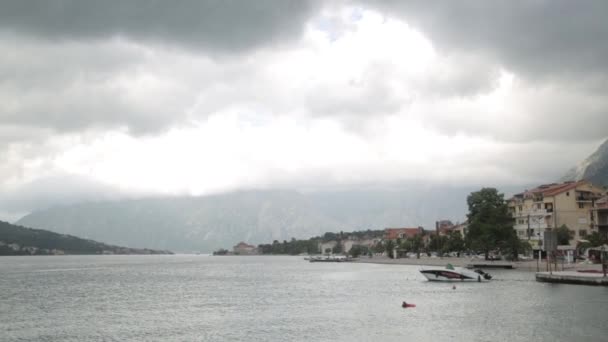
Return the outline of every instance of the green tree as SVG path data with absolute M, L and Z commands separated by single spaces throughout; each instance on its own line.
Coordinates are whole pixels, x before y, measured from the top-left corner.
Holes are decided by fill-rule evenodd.
M 367 247 L 359 245 L 353 245 L 353 246 L 349 252 L 350 255 L 355 258 L 359 257 L 360 255 L 364 255 L 369 253 L 369 251 Z
M 417 254 L 417 259 L 419 259 L 420 258 L 420 254 L 423 247 L 423 242 L 422 235 L 420 234 L 416 234 L 411 240 L 411 248 L 413 252 Z
M 400 243 L 399 248 L 408 252 L 412 250 L 412 245 L 411 241 L 407 239 L 404 239 L 401 241 L 401 245 Z
M 395 247 L 396 246 L 394 241 L 390 240 L 388 240 L 385 245 L 385 250 L 389 258 L 393 258 L 393 250 Z
M 511 230 L 502 241 L 499 241 L 497 245 L 502 254 L 506 255 L 509 260 L 518 260 L 519 253 L 527 249 L 531 245 L 527 241 L 525 242 L 520 239 L 519 238 L 516 233 L 512 228 Z
M 385 247 L 383 243 L 380 241 L 381 242 L 377 242 L 372 248 L 372 251 L 375 253 L 383 253 L 385 251 Z
M 479 191 L 471 193 L 467 198 L 467 202 L 469 209 L 468 217 L 469 229 L 467 236 L 467 242 L 470 247 L 474 249 L 483 251 L 486 261 L 488 258 L 489 252 L 497 248 L 508 246 L 515 247 L 513 237 L 517 238 L 513 229 L 513 220 L 508 211 L 508 207 L 504 199 L 504 194 L 499 193 L 495 188 L 484 188 Z
M 333 247 L 332 252 L 334 254 L 338 254 L 343 253 L 343 245 L 341 240 L 337 240 L 337 242 L 335 246 Z
M 571 237 L 569 228 L 568 228 L 565 224 L 560 227 L 556 229 L 556 233 L 558 245 L 568 245 L 570 241 Z
M 607 239 L 605 238 L 597 232 L 592 232 L 587 238 L 587 239 L 589 242 L 591 247 L 595 247 L 600 246 L 604 244 L 608 243 Z
M 465 248 L 465 244 L 463 239 L 460 233 L 458 232 L 449 232 L 447 236 L 446 243 L 445 242 L 446 247 L 445 249 L 449 252 L 460 252 L 464 250 Z
M 438 251 L 440 247 L 441 244 L 440 237 L 439 235 L 432 233 L 431 232 L 428 248 L 432 251 Z

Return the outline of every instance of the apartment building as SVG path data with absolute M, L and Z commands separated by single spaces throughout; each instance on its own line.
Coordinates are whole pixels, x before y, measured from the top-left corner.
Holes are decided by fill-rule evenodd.
M 608 196 L 605 196 L 595 201 L 594 207 L 592 211 L 593 217 L 592 221 L 594 226 L 594 230 L 599 232 L 604 238 L 608 237 Z
M 524 192 L 514 195 L 508 202 L 509 209 L 515 220 L 514 228 L 519 238 L 529 240 L 534 249 L 538 249 L 544 237 L 544 232 L 548 230 L 565 224 L 570 230 L 571 236 L 571 245 L 576 245 L 577 241 L 583 239 L 593 231 L 598 229 L 594 222 L 595 218 L 594 209 L 594 202 L 601 197 L 605 190 L 601 187 L 595 186 L 589 182 L 584 181 L 546 184 Z
M 421 226 L 416 228 L 385 228 L 384 239 L 388 240 L 405 239 L 413 238 L 416 235 L 424 235 L 424 230 Z
M 463 239 L 465 238 L 468 231 L 468 221 L 464 221 L 466 222 L 456 224 L 451 231 L 460 233 L 460 234 Z

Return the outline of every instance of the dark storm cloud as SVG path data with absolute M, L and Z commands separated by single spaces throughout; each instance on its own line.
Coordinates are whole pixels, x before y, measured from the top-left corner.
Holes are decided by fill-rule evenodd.
M 446 69 L 435 66 L 419 79 L 397 79 L 391 63 L 370 68 L 362 81 L 321 82 L 286 95 L 278 90 L 283 84 L 259 71 L 275 60 L 262 58 L 250 49 L 298 37 L 307 20 L 319 15 L 321 6 L 340 8 L 346 1 L 329 5 L 308 1 L 129 1 L 113 2 L 64 0 L 30 1 L 0 1 L 0 141 L 16 141 L 20 126 L 29 131 L 52 133 L 71 133 L 95 129 L 127 128 L 130 133 L 156 133 L 191 118 L 189 111 L 196 106 L 198 119 L 236 104 L 246 107 L 255 104 L 270 112 L 287 113 L 295 108 L 313 116 L 328 116 L 337 120 L 408 113 L 411 103 L 438 103 L 437 108 L 417 113 L 427 125 L 447 134 L 458 133 L 487 136 L 503 141 L 558 140 L 595 140 L 605 135 L 603 127 L 608 127 L 608 105 L 604 99 L 608 76 L 608 45 L 603 43 L 608 34 L 608 24 L 602 16 L 608 12 L 608 1 L 536 1 L 495 2 L 485 1 L 367 1 L 357 2 L 404 20 L 431 39 Z M 503 116 L 489 119 L 479 107 L 455 109 L 449 101 L 483 96 L 496 88 L 502 66 L 522 79 Z M 334 30 L 354 31 L 352 17 L 336 21 Z M 164 44 L 186 47 L 188 51 L 163 49 Z M 154 89 L 149 90 L 148 76 L 159 79 Z M 216 59 L 208 57 L 217 52 L 226 58 Z
M 310 1 L 288 1 L 258 0 L 254 1 L 214 0 L 207 1 L 189 0 L 163 1 L 159 0 L 141 1 L 128 0 L 120 1 L 72 0 L 27 0 L 23 1 L 3 1 L 0 5 L 0 29 L 8 30 L 51 39 L 86 40 L 99 38 L 103 39 L 114 36 L 124 36 L 134 40 L 153 41 L 227 52 L 245 50 L 260 45 L 291 39 L 302 29 L 304 23 L 314 10 L 314 4 Z
M 146 63 L 145 50 L 124 42 L 112 40 L 90 44 L 79 42 L 65 42 L 58 44 L 46 40 L 34 39 L 8 34 L 0 34 L 0 126 L 8 126 L 13 130 L 13 134 L 0 134 L 0 139 L 21 134 L 27 136 L 26 131 L 36 128 L 40 129 L 47 128 L 49 133 L 56 132 L 75 132 L 90 128 L 105 128 L 127 126 L 135 132 L 144 132 L 155 130 L 174 120 L 177 113 L 167 113 L 158 108 L 143 105 L 131 99 L 125 91 L 126 86 L 119 84 L 120 79 L 133 79 L 138 76 L 138 68 Z
M 515 1 L 378 1 L 364 2 L 382 10 L 386 13 L 402 17 L 409 23 L 418 28 L 433 40 L 439 49 L 464 51 L 475 54 L 484 54 L 509 68 L 530 78 L 565 76 L 583 73 L 587 77 L 594 77 L 591 73 L 598 72 L 603 75 L 603 83 L 608 69 L 608 45 L 605 40 L 608 35 L 608 22 L 605 17 L 608 12 L 608 1 L 600 0 L 578 1 L 561 0 Z
M 511 96 L 501 123 L 486 119 L 482 113 L 471 115 L 442 110 L 440 114 L 428 112 L 427 123 L 443 132 L 487 136 L 503 141 L 593 141 L 607 137 L 604 127 L 608 127 L 608 104 L 605 99 L 608 82 L 608 19 L 608 1 L 599 0 L 579 1 L 558 0 L 518 1 L 359 1 L 362 5 L 376 8 L 388 15 L 402 18 L 432 40 L 435 48 L 443 55 L 460 54 L 471 56 L 514 73 L 519 80 L 515 95 Z M 468 72 L 468 79 L 483 84 L 483 79 L 491 83 L 487 73 L 472 74 Z M 458 97 L 465 92 L 458 88 L 454 94 Z M 450 87 L 459 87 L 458 83 L 449 83 Z M 446 98 L 450 97 L 449 92 L 443 92 Z M 480 96 L 486 89 L 480 88 Z M 441 90 L 434 85 L 435 90 Z
M 51 128 L 49 132 L 68 133 L 91 129 L 127 128 L 131 133 L 157 133 L 187 119 L 187 108 L 194 103 L 199 95 L 214 84 L 229 82 L 233 75 L 219 75 L 226 70 L 219 65 L 236 61 L 258 47 L 267 47 L 298 38 L 306 20 L 314 13 L 316 4 L 310 1 L 195 1 L 191 0 L 165 1 L 126 1 L 114 2 L 57 0 L 43 1 L 0 1 L 0 125 L 9 125 L 16 130 L 29 130 L 34 127 Z M 167 76 L 174 65 L 181 66 L 174 84 L 156 84 L 157 88 L 148 93 L 137 80 L 142 79 L 143 87 L 150 86 L 146 79 L 151 72 L 157 77 L 160 69 Z M 191 66 L 191 73 L 200 77 L 196 85 L 185 79 L 187 64 L 199 58 L 222 58 L 218 64 L 200 63 Z M 185 61 L 179 50 L 171 53 L 163 46 L 172 46 L 187 50 L 191 58 Z M 4 141 L 14 135 L 4 135 Z M 131 90 L 139 93 L 132 97 Z

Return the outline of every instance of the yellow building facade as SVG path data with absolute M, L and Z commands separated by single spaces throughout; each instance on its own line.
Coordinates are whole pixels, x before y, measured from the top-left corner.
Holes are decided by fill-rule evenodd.
M 605 189 L 594 185 L 587 181 L 570 182 L 546 184 L 515 195 L 508 201 L 509 209 L 515 221 L 514 227 L 519 238 L 523 240 L 528 240 L 535 249 L 539 248 L 544 237 L 544 233 L 548 230 L 566 225 L 570 231 L 571 237 L 570 243 L 573 247 L 580 240 L 584 240 L 586 236 L 597 229 L 594 223 L 594 201 L 600 198 L 605 193 Z

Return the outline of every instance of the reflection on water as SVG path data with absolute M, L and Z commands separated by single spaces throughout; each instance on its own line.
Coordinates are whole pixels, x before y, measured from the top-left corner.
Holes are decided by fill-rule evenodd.
M 492 271 L 495 280 L 490 283 L 458 283 L 454 291 L 451 284 L 429 283 L 418 273 L 416 266 L 382 265 L 347 263 L 308 263 L 298 257 L 218 257 L 178 256 L 110 256 L 0 257 L 0 328 L 2 341 L 217 341 L 238 340 L 261 341 L 405 341 L 568 341 L 586 338 L 606 341 L 605 319 L 608 315 L 608 288 L 535 283 L 533 273 L 513 271 Z M 418 305 L 413 309 L 400 308 L 403 300 Z

